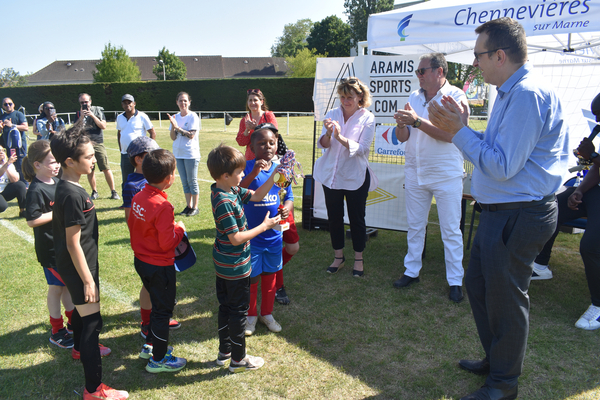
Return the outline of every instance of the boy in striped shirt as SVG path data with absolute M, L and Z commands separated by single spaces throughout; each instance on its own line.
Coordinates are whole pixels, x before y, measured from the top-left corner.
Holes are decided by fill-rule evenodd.
M 216 237 L 213 249 L 213 257 L 216 273 L 216 292 L 219 303 L 218 324 L 219 339 L 220 343 L 217 364 L 224 365 L 227 359 L 231 359 L 229 370 L 234 373 L 257 369 L 264 365 L 264 360 L 258 357 L 247 355 L 245 342 L 246 317 L 249 305 L 251 261 L 249 240 L 277 225 L 280 219 L 279 214 L 271 219 L 268 212 L 263 222 L 249 231 L 242 206 L 250 201 L 260 202 L 273 186 L 273 175 L 255 191 L 239 187 L 246 161 L 244 155 L 237 149 L 221 144 L 212 150 L 208 155 L 207 164 L 209 171 L 216 182 L 211 187 L 211 204 L 216 227 Z

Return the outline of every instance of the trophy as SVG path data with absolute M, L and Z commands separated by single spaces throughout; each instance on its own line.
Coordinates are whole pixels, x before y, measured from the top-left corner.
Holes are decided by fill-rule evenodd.
M 279 195 L 280 199 L 284 198 L 286 192 L 286 188 L 290 186 L 292 182 L 297 185 L 297 178 L 301 177 L 304 178 L 304 176 L 301 165 L 295 158 L 295 154 L 293 150 L 287 150 L 286 152 L 280 160 L 280 165 L 276 167 L 276 172 L 274 175 L 274 184 L 280 188 Z M 289 229 L 289 223 L 283 219 L 278 223 L 280 224 L 272 229 L 282 231 L 282 232 Z M 281 204 L 279 207 L 279 214 L 281 214 L 283 207 Z

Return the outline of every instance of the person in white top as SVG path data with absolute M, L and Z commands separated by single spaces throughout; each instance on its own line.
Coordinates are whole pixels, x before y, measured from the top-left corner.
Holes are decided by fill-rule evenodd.
M 180 92 L 177 96 L 176 101 L 179 108 L 180 112 L 173 116 L 167 114 L 171 123 L 170 128 L 170 136 L 173 141 L 173 153 L 177 161 L 177 167 L 182 183 L 183 189 L 186 199 L 186 207 L 179 215 L 192 216 L 199 214 L 198 205 L 198 201 L 199 191 L 197 177 L 200 158 L 199 139 L 198 135 L 200 127 L 200 121 L 197 114 L 189 110 L 191 103 L 191 98 L 187 92 Z
M 122 95 L 122 106 L 125 112 L 117 116 L 116 124 L 117 134 L 121 156 L 122 188 L 127 179 L 128 175 L 134 172 L 134 168 L 129 159 L 127 153 L 127 149 L 132 140 L 147 133 L 152 139 L 156 140 L 156 134 L 154 128 L 147 115 L 140 111 L 136 110 L 136 103 L 134 97 L 129 94 Z
M 440 102 L 443 95 L 452 96 L 463 108 L 464 124 L 468 122 L 469 109 L 467 99 L 463 91 L 449 84 L 447 80 L 448 65 L 442 53 L 432 53 L 421 56 L 419 66 L 416 71 L 421 88 L 411 94 L 404 110 L 398 111 L 394 116 L 397 123 L 396 135 L 399 141 L 406 142 L 405 175 L 405 189 L 408 230 L 407 236 L 408 250 L 404 260 L 405 274 L 393 283 L 395 288 L 407 287 L 415 282 L 419 282 L 419 273 L 422 267 L 422 255 L 429 212 L 433 196 L 435 196 L 444 248 L 447 280 L 450 287 L 449 299 L 457 303 L 463 301 L 462 284 L 464 273 L 462 262 L 463 254 L 462 233 L 460 229 L 463 169 L 463 155 L 451 141 L 451 135 L 429 123 L 427 106 L 431 101 Z
M 378 182 L 375 175 L 368 166 L 368 158 L 375 131 L 375 119 L 373 114 L 365 108 L 371 104 L 369 89 L 357 77 L 343 78 L 337 88 L 337 92 L 341 106 L 328 112 L 324 121 L 322 133 L 317 143 L 318 147 L 325 150 L 323 155 L 314 163 L 313 178 L 323 185 L 328 216 L 330 236 L 335 254 L 334 262 L 327 269 L 327 273 L 335 273 L 344 265 L 345 259 L 343 252 L 345 239 L 344 230 L 344 197 L 347 203 L 353 246 L 355 252 L 353 276 L 360 277 L 364 276 L 363 252 L 366 241 L 366 225 L 365 220 L 368 192 L 376 189 Z

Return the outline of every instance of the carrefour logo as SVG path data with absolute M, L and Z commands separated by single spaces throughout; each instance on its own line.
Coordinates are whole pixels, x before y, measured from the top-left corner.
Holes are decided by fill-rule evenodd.
M 413 15 L 414 14 L 410 14 L 399 22 L 397 30 L 398 34 L 400 37 L 400 41 L 405 41 L 406 37 L 410 36 L 408 35 L 407 35 L 405 31 L 408 26 Z
M 396 135 L 397 130 L 396 127 L 383 126 L 381 125 L 377 127 L 377 133 L 375 143 L 375 152 L 380 155 L 403 156 L 405 155 L 405 144 L 399 141 Z
M 399 142 L 396 136 L 396 127 L 388 129 L 382 134 L 383 139 L 389 144 L 398 145 Z

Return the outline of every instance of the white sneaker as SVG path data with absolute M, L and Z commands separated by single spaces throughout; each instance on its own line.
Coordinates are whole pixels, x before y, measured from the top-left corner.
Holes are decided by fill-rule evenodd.
M 235 373 L 254 370 L 261 368 L 264 364 L 264 359 L 256 356 L 246 355 L 239 363 L 234 361 L 232 358 L 228 368 L 230 372 Z
M 247 321 L 245 333 L 246 336 L 251 336 L 255 331 L 257 320 L 257 316 L 248 316 L 247 319 Z
M 575 324 L 576 327 L 581 329 L 588 330 L 594 330 L 600 328 L 600 308 L 593 305 L 590 305 L 586 312 L 585 312 Z
M 547 280 L 552 279 L 553 275 L 551 270 L 547 266 L 543 266 L 534 262 L 533 265 L 533 271 L 532 275 L 531 280 Z M 547 267 L 543 269 L 538 268 L 541 267 Z
M 280 332 L 282 329 L 281 325 L 273 318 L 272 314 L 270 314 L 265 316 L 259 315 L 258 317 L 261 322 L 266 325 L 269 330 L 273 332 Z

